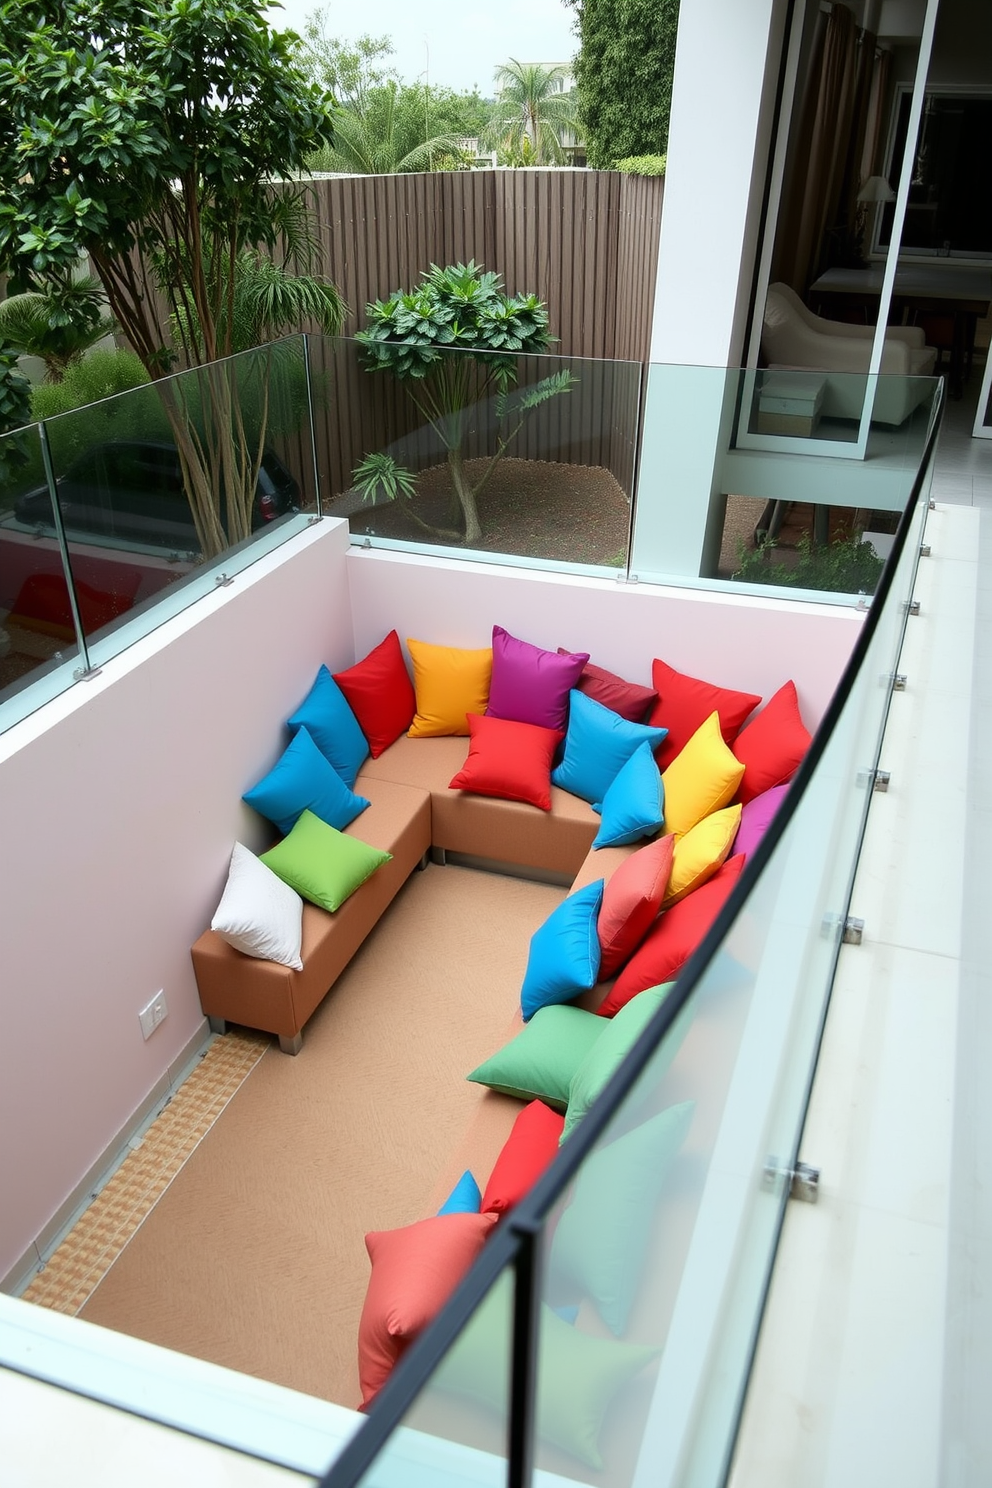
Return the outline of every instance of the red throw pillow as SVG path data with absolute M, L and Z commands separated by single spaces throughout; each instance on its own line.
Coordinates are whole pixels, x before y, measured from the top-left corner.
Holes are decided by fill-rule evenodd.
M 731 892 L 745 860 L 742 854 L 727 861 L 715 876 L 662 914 L 640 947 L 630 959 L 597 1012 L 602 1016 L 611 1017 L 640 992 L 675 979 L 710 929 Z
M 518 1115 L 511 1132 L 496 1161 L 481 1201 L 482 1214 L 502 1215 L 522 1199 L 549 1165 L 557 1153 L 564 1126 L 564 1116 L 552 1110 L 540 1100 L 534 1100 Z
M 758 715 L 738 736 L 733 745 L 734 756 L 746 766 L 737 797 L 744 804 L 768 790 L 791 780 L 809 746 L 811 735 L 802 722 L 795 685 L 790 679 L 777 691 Z
M 359 1327 L 359 1371 L 364 1410 L 384 1384 L 404 1347 L 431 1322 L 478 1255 L 496 1219 L 493 1215 L 457 1213 L 432 1217 L 398 1229 L 366 1234 L 365 1244 L 373 1266 Z
M 715 710 L 719 716 L 722 736 L 728 745 L 732 743 L 744 721 L 761 699 L 759 695 L 735 691 L 681 673 L 656 658 L 652 665 L 652 680 L 659 697 L 648 720 L 650 725 L 667 727 L 668 734 L 656 752 L 656 759 L 662 771 L 680 752 L 700 726 Z
M 469 712 L 467 716 L 470 736 L 469 752 L 464 765 L 449 783 L 450 788 L 466 790 L 472 793 L 528 803 L 548 812 L 551 808 L 550 770 L 555 751 L 563 736 L 560 731 Z
M 363 660 L 333 677 L 352 709 L 367 740 L 372 757 L 376 758 L 410 727 L 416 708 L 415 694 L 404 660 L 397 632 L 393 630 Z
M 634 952 L 649 930 L 657 915 L 666 892 L 672 868 L 675 840 L 673 834 L 667 834 L 630 855 L 606 883 L 598 921 L 601 957 L 598 981 L 604 981 L 614 976 Z
M 631 683 L 607 670 L 590 662 L 585 665 L 577 684 L 578 689 L 593 699 L 631 722 L 643 723 L 648 710 L 657 702 L 657 694 L 655 690 Z M 558 647 L 558 655 L 570 655 L 564 648 Z

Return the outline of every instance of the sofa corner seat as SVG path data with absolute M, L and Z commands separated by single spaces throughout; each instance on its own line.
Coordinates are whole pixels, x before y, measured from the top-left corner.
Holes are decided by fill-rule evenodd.
M 297 1053 L 303 1027 L 431 845 L 431 798 L 426 791 L 394 781 L 365 779 L 360 788 L 371 803 L 345 832 L 393 855 L 390 861 L 379 868 L 333 915 L 309 902 L 304 904 L 300 971 L 238 952 L 213 930 L 204 931 L 191 950 L 202 1010 L 212 1020 L 235 1023 L 276 1034 L 284 1051 Z

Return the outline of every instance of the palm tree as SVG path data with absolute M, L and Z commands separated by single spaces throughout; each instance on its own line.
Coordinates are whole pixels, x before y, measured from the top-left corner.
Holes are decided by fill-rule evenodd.
M 461 139 L 456 135 L 442 134 L 414 142 L 410 135 L 409 120 L 401 118 L 397 108 L 399 89 L 394 79 L 370 90 L 360 100 L 342 105 L 334 119 L 334 144 L 309 159 L 310 168 L 364 174 L 402 173 L 431 170 L 461 152 Z
M 38 357 L 44 362 L 47 382 L 61 382 L 68 367 L 82 358 L 83 354 L 115 329 L 115 320 L 105 313 L 106 303 L 102 282 L 92 274 L 75 278 L 66 277 L 47 279 L 36 289 L 13 295 L 0 302 L 0 338 L 21 353 Z
M 562 91 L 561 85 L 569 75 L 569 68 L 563 65 L 548 67 L 537 64 L 523 64 L 512 58 L 509 63 L 497 68 L 495 75 L 498 93 L 485 137 L 490 146 L 507 152 L 509 157 L 525 159 L 532 154 L 533 164 L 562 164 L 566 158 L 562 137 L 569 133 L 578 138 L 580 131 L 577 100 L 574 93 Z

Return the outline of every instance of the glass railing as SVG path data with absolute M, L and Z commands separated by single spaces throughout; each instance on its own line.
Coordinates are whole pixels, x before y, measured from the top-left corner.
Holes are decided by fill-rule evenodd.
M 907 505 L 934 417 L 941 380 L 781 369 L 747 371 L 651 364 L 648 370 L 629 575 L 642 580 L 783 595 L 850 602 L 875 592 L 901 514 Z
M 323 1480 L 327 1488 L 437 1483 L 527 1484 L 535 1468 L 571 1480 L 677 1488 L 726 1482 L 777 1242 L 791 1185 L 919 560 L 936 432 L 935 420 L 893 541 L 893 548 L 847 670 L 800 771 L 716 923 L 672 988 L 645 992 L 639 1031 L 602 1086 L 531 1193 L 503 1220 L 453 1298 L 409 1349 L 370 1408 L 369 1419 Z M 616 1019 L 600 1038 L 615 1038 Z
M 0 724 L 14 722 L 214 588 L 221 571 L 230 577 L 302 528 L 317 502 L 306 344 L 301 336 L 151 383 L 5 436 L 0 517 L 0 679 Z
M 638 439 L 641 374 L 640 363 L 547 356 L 488 355 L 483 359 L 463 351 L 440 351 L 424 377 L 403 378 L 387 367 L 371 371 L 368 354 L 357 340 L 310 338 L 315 391 L 318 465 L 327 514 L 346 517 L 354 540 L 374 546 L 413 546 L 480 559 L 519 560 L 615 575 L 626 570 Z

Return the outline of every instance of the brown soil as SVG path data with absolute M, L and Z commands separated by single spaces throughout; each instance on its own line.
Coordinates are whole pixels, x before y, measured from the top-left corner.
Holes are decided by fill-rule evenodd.
M 604 468 L 506 457 L 495 468 L 478 501 L 484 536 L 473 549 L 585 564 L 618 567 L 626 561 L 631 505 L 616 479 Z M 355 493 L 347 493 L 329 508 L 332 515 L 348 515 L 352 533 L 412 541 L 445 543 L 451 540 L 429 534 L 408 517 L 399 503 L 360 507 Z M 416 509 L 422 519 L 441 529 L 459 526 L 453 508 L 455 496 L 446 464 L 425 469 L 419 476 Z M 473 459 L 465 463 L 469 479 L 478 478 L 487 462 Z

